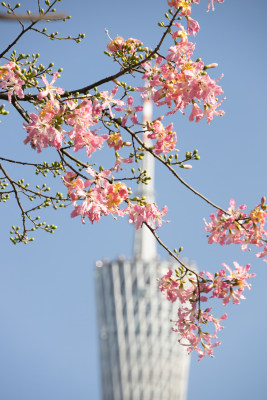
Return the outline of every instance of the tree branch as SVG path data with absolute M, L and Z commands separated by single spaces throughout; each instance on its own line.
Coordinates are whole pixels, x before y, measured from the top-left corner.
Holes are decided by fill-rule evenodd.
M 63 13 L 57 13 L 37 14 L 29 14 L 31 15 L 25 14 L 9 14 L 1 13 L 0 11 L 0 19 L 5 20 L 12 21 L 30 21 L 35 23 L 42 20 L 56 21 L 59 20 L 66 18 L 67 15 Z
M 129 73 L 135 68 L 139 67 L 144 63 L 152 58 L 154 54 L 156 54 L 160 48 L 164 40 L 176 18 L 181 9 L 179 8 L 175 13 L 173 17 L 167 27 L 158 44 L 152 52 L 143 60 L 135 64 L 124 69 L 113 75 L 107 77 L 96 82 L 92 84 L 79 89 L 73 90 L 68 92 L 68 94 L 73 94 L 77 92 L 82 93 L 84 93 L 92 89 L 97 86 L 101 86 L 103 84 L 114 80 L 125 74 Z
M 173 175 L 186 187 L 195 194 L 213 207 L 219 210 L 220 210 L 226 214 L 229 214 L 225 210 L 214 203 L 212 202 L 207 198 L 191 186 L 183 179 L 178 174 L 173 168 L 171 165 L 164 161 L 161 157 L 154 153 L 152 149 L 146 146 L 144 142 L 139 138 L 135 132 L 134 132 L 129 128 L 125 126 L 123 128 L 141 145 L 143 149 L 150 153 L 154 157 L 161 163 L 170 170 Z M 117 119 L 112 119 L 116 122 L 122 126 L 119 120 Z

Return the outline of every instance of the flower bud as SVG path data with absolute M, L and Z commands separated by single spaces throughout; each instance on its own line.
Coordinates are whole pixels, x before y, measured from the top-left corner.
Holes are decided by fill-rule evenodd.
M 218 64 L 216 63 L 210 63 L 212 64 L 205 65 L 203 69 L 204 70 L 205 70 L 218 67 Z

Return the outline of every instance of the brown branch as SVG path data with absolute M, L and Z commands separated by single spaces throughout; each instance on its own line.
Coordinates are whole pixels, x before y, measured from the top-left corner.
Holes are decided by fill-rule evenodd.
M 123 128 L 133 137 L 134 137 L 137 142 L 142 146 L 142 148 L 151 154 L 161 163 L 170 170 L 173 175 L 186 187 L 195 194 L 213 207 L 219 210 L 220 210 L 226 214 L 228 214 L 227 211 L 226 211 L 211 201 L 191 186 L 184 180 L 180 177 L 176 171 L 171 167 L 171 165 L 164 161 L 161 157 L 154 153 L 152 149 L 146 146 L 144 142 L 137 136 L 135 132 L 134 132 L 129 128 L 125 126 Z M 116 122 L 121 125 L 118 119 L 112 119 Z
M 22 216 L 23 228 L 23 235 L 21 241 L 23 241 L 23 240 L 26 236 L 27 229 L 26 228 L 26 213 L 21 204 L 16 186 L 15 187 L 16 183 L 13 180 L 7 173 L 1 163 L 0 164 L 0 168 L 3 172 L 6 177 L 10 183 L 13 189 L 14 194 L 17 201 L 17 203 L 21 211 Z
M 31 123 L 32 121 L 25 110 L 24 109 L 14 97 L 12 96 L 13 97 L 12 100 L 12 104 L 14 107 L 26 122 Z
M 34 21 L 25 29 L 23 28 L 21 32 L 5 50 L 0 54 L 0 58 L 1 58 L 16 44 L 21 37 L 35 25 L 38 21 Z
M 69 153 L 63 148 L 61 148 L 59 152 L 64 154 L 73 161 L 79 164 L 85 168 L 88 168 L 89 166 L 89 165 L 84 163 L 78 159 L 73 156 Z M 61 154 L 60 157 L 62 157 Z
M 169 249 L 159 237 L 156 233 L 154 229 L 145 222 L 142 223 L 145 224 L 151 232 L 157 241 L 160 245 L 162 247 L 166 250 L 169 255 L 173 258 L 188 272 L 190 272 L 196 276 L 198 280 L 198 278 L 199 276 L 197 272 L 192 269 L 188 268 L 173 252 Z
M 21 32 L 7 48 L 0 54 L 0 58 L 2 58 L 17 42 L 27 31 L 31 30 L 34 25 L 39 22 L 40 19 L 33 21 L 32 22 L 32 23 L 25 29 L 22 23 L 22 30 Z M 47 15 L 51 15 L 49 12 L 57 1 L 58 0 L 56 0 L 52 2 L 46 11 L 43 15 L 44 17 L 45 15 L 47 19 Z M 11 17 L 15 15 L 14 10 L 12 15 L 11 13 Z M 33 18 L 29 16 L 29 20 L 31 18 Z M 39 2 L 38 5 L 40 6 Z M 55 15 L 54 12 L 53 15 Z M 39 15 L 38 16 L 39 18 Z M 50 18 L 49 19 L 50 21 Z
M 41 20 L 44 20 L 55 21 L 66 18 L 67 15 L 63 13 L 57 13 L 37 14 L 29 14 L 31 15 L 25 14 L 9 14 L 1 13 L 0 11 L 0 19 L 5 20 L 12 21 L 10 22 L 17 21 L 26 21 L 37 22 Z
M 145 221 L 144 223 L 148 228 L 151 232 L 157 241 L 160 245 L 162 247 L 166 250 L 169 255 L 173 258 L 185 269 L 185 273 L 183 275 L 181 279 L 186 276 L 187 273 L 190 272 L 195 275 L 197 280 L 198 294 L 197 300 L 198 304 L 198 314 L 197 318 L 198 320 L 200 319 L 201 311 L 200 289 L 200 278 L 201 278 L 197 272 L 189 268 L 172 252 L 162 241 L 157 234 L 156 235 L 155 229 L 151 228 Z
M 153 56 L 153 55 L 157 53 L 161 46 L 164 40 L 175 20 L 177 16 L 181 9 L 180 7 L 175 13 L 173 17 L 167 27 L 158 44 L 152 52 L 145 58 L 137 63 L 126 68 L 113 75 L 109 76 L 94 83 L 85 87 L 71 91 L 68 92 L 68 94 L 73 94 L 77 92 L 82 93 L 84 93 L 94 88 L 95 87 L 114 80 L 121 76 L 132 72 L 133 68 L 136 68 L 140 66 L 144 63 L 150 60 Z
M 79 170 L 78 172 L 74 167 L 73 169 L 72 165 L 67 162 L 63 156 L 62 152 L 63 151 L 59 150 L 57 151 L 62 161 L 62 163 L 63 163 L 71 169 L 76 175 L 81 177 L 85 179 L 86 180 L 88 179 L 85 175 L 81 174 Z M 72 159 L 72 157 L 68 152 L 64 152 L 64 154 L 68 156 L 68 157 Z M 80 163 L 78 164 L 82 164 L 78 161 L 76 161 Z M 74 156 L 73 159 L 75 160 Z
M 0 156 L 0 160 L 12 163 L 24 165 L 33 166 L 35 167 L 42 166 L 42 164 L 38 164 L 37 162 L 37 164 L 25 162 L 18 161 L 5 158 Z
M 80 89 L 76 89 L 71 91 L 66 91 L 66 95 L 62 95 L 61 97 L 66 97 L 70 95 L 74 94 L 78 92 L 81 93 L 85 93 L 90 90 L 97 86 L 103 85 L 103 84 L 114 80 L 123 75 L 130 73 L 135 70 L 139 67 L 144 63 L 152 59 L 153 55 L 157 53 L 161 46 L 164 40 L 175 20 L 177 16 L 180 11 L 180 7 L 174 15 L 163 34 L 159 42 L 152 52 L 145 58 L 137 63 L 126 68 L 113 75 L 109 76 Z M 28 28 L 22 30 L 20 34 L 8 47 L 5 51 L 0 54 L 0 58 L 19 40 L 21 36 L 33 27 L 39 20 L 35 20 Z M 30 101 L 36 99 L 37 95 L 28 94 L 20 101 Z M 8 96 L 4 93 L 0 93 L 0 99 L 4 100 L 8 100 Z

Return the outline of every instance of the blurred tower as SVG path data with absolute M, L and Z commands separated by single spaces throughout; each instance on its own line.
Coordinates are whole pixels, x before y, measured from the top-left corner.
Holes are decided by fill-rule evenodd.
M 133 256 L 131 261 L 120 258 L 112 262 L 102 261 L 96 261 L 96 292 L 101 370 L 102 400 L 185 400 L 186 396 L 189 364 L 190 359 L 185 348 L 177 343 L 177 335 L 171 329 L 170 319 L 176 319 L 177 306 L 165 300 L 158 287 L 157 277 L 163 276 L 169 268 L 170 262 L 165 261 L 160 262 L 157 256 L 155 238 L 147 228 L 145 225 L 135 232 Z M 149 185 L 141 185 L 137 193 L 138 197 L 145 196 L 149 202 L 154 202 L 154 158 L 148 154 L 143 159 L 141 169 L 147 170 L 152 179 Z M 151 120 L 151 103 L 147 100 L 144 104 L 144 121 Z M 145 141 L 150 146 L 149 139 Z

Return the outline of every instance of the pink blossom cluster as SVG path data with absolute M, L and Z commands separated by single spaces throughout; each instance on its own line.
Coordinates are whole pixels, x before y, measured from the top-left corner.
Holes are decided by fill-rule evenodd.
M 204 229 L 209 233 L 209 243 L 218 243 L 222 245 L 231 243 L 240 244 L 243 251 L 245 251 L 250 243 L 258 247 L 264 247 L 263 251 L 256 254 L 256 256 L 262 258 L 267 256 L 267 230 L 265 227 L 267 215 L 265 201 L 265 197 L 263 197 L 260 204 L 255 207 L 249 214 L 244 213 L 246 206 L 242 205 L 238 207 L 235 207 L 235 202 L 232 198 L 230 201 L 230 206 L 225 214 L 222 210 L 217 210 L 217 215 L 213 214 L 209 215 L 211 220 L 208 224 L 204 218 L 205 225 Z M 263 260 L 267 263 L 267 257 Z
M 27 138 L 24 140 L 24 144 L 30 143 L 32 148 L 37 150 L 38 153 L 40 153 L 42 148 L 46 148 L 50 146 L 54 147 L 59 150 L 62 144 L 64 138 L 64 134 L 62 129 L 57 122 L 60 118 L 63 112 L 63 108 L 62 108 L 57 100 L 49 100 L 41 110 L 38 115 L 34 113 L 30 113 L 29 115 L 32 121 L 28 124 L 24 124 L 24 128 L 25 128 L 28 134 Z
M 130 191 L 126 184 L 114 178 L 112 174 L 122 169 L 122 165 L 132 163 L 134 153 L 128 157 L 123 157 L 117 152 L 124 147 L 133 144 L 124 140 L 120 131 L 115 131 L 120 124 L 123 128 L 127 124 L 140 125 L 136 114 L 142 111 L 143 107 L 136 105 L 132 96 L 128 96 L 128 88 L 121 83 L 125 90 L 119 99 L 117 95 L 120 83 L 114 80 L 116 86 L 110 91 L 103 90 L 94 96 L 87 95 L 65 99 L 60 96 L 65 94 L 64 89 L 54 85 L 59 74 L 54 73 L 50 84 L 44 74 L 41 78 L 45 87 L 38 88 L 39 112 L 29 114 L 31 122 L 23 125 L 28 135 L 23 143 L 29 143 L 38 153 L 50 146 L 60 150 L 65 139 L 72 141 L 74 153 L 84 149 L 88 157 L 105 145 L 114 150 L 116 160 L 113 167 L 97 172 L 89 166 L 85 171 L 92 177 L 82 179 L 74 170 L 66 173 L 63 182 L 67 189 L 73 209 L 71 217 L 80 216 L 83 223 L 87 217 L 91 223 L 99 221 L 102 216 L 129 217 L 129 223 L 135 223 L 138 230 L 144 223 L 154 230 L 161 226 L 167 211 L 166 205 L 161 211 L 156 204 L 130 198 Z M 224 99 L 217 99 L 224 93 L 220 85 L 208 75 L 207 71 L 218 64 L 205 65 L 200 59 L 192 61 L 195 44 L 189 40 L 189 35 L 196 36 L 200 28 L 198 22 L 191 17 L 191 8 L 194 3 L 198 4 L 200 0 L 167 0 L 168 5 L 179 11 L 179 17 L 168 31 L 173 42 L 166 56 L 161 56 L 157 52 L 155 61 L 138 61 L 138 53 L 143 51 L 148 54 L 139 40 L 131 38 L 125 40 L 119 36 L 109 42 L 107 46 L 115 61 L 122 60 L 122 69 L 130 65 L 127 71 L 131 73 L 137 68 L 146 82 L 145 86 L 135 88 L 143 99 L 151 99 L 157 107 L 164 106 L 168 109 L 167 115 L 185 111 L 188 106 L 192 107 L 188 120 L 198 122 L 205 117 L 208 124 L 217 116 L 223 116 L 224 112 L 220 107 Z M 179 340 L 182 345 L 187 346 L 188 352 L 196 351 L 201 359 L 206 355 L 213 356 L 213 349 L 221 343 L 217 339 L 217 332 L 223 328 L 220 322 L 227 318 L 227 313 L 218 318 L 213 317 L 211 306 L 202 310 L 201 305 L 213 298 L 221 299 L 224 306 L 230 303 L 239 304 L 244 297 L 243 293 L 245 288 L 250 289 L 247 280 L 255 276 L 250 270 L 250 264 L 243 267 L 234 261 L 234 270 L 224 263 L 219 273 L 202 272 L 198 274 L 185 269 L 183 274 L 175 277 L 170 269 L 161 279 L 159 287 L 169 302 L 179 301 L 178 317 L 173 330 L 179 334 Z M 246 250 L 251 243 L 262 250 L 255 255 L 267 262 L 267 231 L 265 227 L 267 215 L 265 197 L 250 213 L 245 213 L 246 205 L 236 206 L 234 200 L 230 200 L 230 208 L 225 212 L 220 210 L 210 216 L 210 222 L 205 222 L 205 229 L 208 233 L 210 243 L 228 244 L 233 243 L 241 245 L 242 250 Z M 148 121 L 144 124 L 148 138 L 154 141 L 152 149 L 155 155 L 176 151 L 177 137 L 172 123 L 164 127 L 161 116 L 152 122 Z M 23 100 L 25 82 L 19 67 L 15 62 L 9 62 L 0 68 L 0 88 L 6 90 L 9 103 L 14 95 Z M 214 9 L 214 2 L 223 4 L 224 0 L 208 0 L 208 9 Z M 99 134 L 101 123 L 108 129 L 108 134 Z M 213 325 L 212 333 L 206 332 L 209 325 Z M 114 111 L 122 113 L 120 119 L 114 115 Z M 136 156 L 142 147 L 136 151 L 133 143 Z M 179 21 L 184 17 L 184 25 Z M 183 168 L 192 168 L 189 164 Z
M 40 153 L 42 148 L 46 148 L 50 146 L 54 147 L 58 150 L 60 149 L 64 138 L 64 132 L 61 126 L 62 124 L 65 107 L 61 105 L 59 101 L 55 99 L 54 94 L 64 94 L 64 90 L 61 88 L 52 86 L 58 77 L 58 73 L 54 73 L 51 83 L 48 82 L 46 77 L 42 75 L 42 79 L 46 86 L 44 90 L 39 93 L 37 97 L 40 100 L 45 100 L 44 105 L 38 115 L 34 113 L 29 114 L 32 122 L 23 125 L 28 134 L 27 138 L 24 141 L 25 144 L 30 143 L 33 149 L 36 149 Z
M 133 204 L 130 203 L 125 212 L 129 215 L 129 223 L 136 223 L 136 229 L 139 229 L 143 223 L 147 223 L 151 228 L 156 229 L 162 225 L 163 220 L 163 216 L 167 213 L 168 209 L 166 205 L 161 212 L 155 203 L 146 203 L 145 205 Z
M 13 94 L 17 95 L 20 99 L 24 98 L 24 93 L 22 87 L 25 83 L 23 79 L 19 78 L 21 77 L 19 69 L 15 63 L 14 62 L 10 62 L 2 66 L 0 66 L 0 88 L 7 90 L 8 94 L 8 100 L 11 104 L 11 99 Z
M 161 122 L 162 117 L 152 122 L 147 122 L 147 128 L 148 132 L 152 132 L 147 135 L 148 138 L 152 139 L 156 139 L 156 143 L 154 147 L 154 150 L 155 154 L 166 153 L 167 153 L 174 150 L 177 139 L 176 134 L 173 130 L 173 125 L 172 123 L 170 124 L 166 127 L 165 128 Z
M 126 103 L 126 108 L 124 101 L 115 98 L 118 88 L 117 84 L 111 92 L 105 91 L 100 91 L 100 100 L 96 99 L 85 99 L 79 103 L 78 101 L 68 100 L 64 103 L 55 98 L 55 94 L 64 94 L 64 89 L 53 86 L 58 74 L 54 74 L 50 84 L 44 76 L 42 79 L 46 86 L 44 90 L 37 96 L 39 100 L 45 100 L 41 110 L 38 115 L 34 113 L 29 114 L 32 122 L 24 125 L 28 135 L 24 142 L 26 145 L 29 141 L 32 147 L 41 153 L 41 148 L 52 146 L 59 150 L 66 135 L 74 142 L 73 150 L 76 152 L 84 147 L 89 158 L 93 152 L 101 149 L 106 139 L 109 147 L 117 151 L 122 147 L 131 145 L 131 142 L 124 142 L 119 132 L 110 132 L 110 134 L 97 134 L 97 129 L 92 129 L 99 121 L 103 111 L 108 108 L 111 116 L 114 117 L 112 107 L 117 111 L 123 113 L 122 122 L 122 126 L 125 126 L 129 117 L 133 124 L 138 124 L 136 113 L 143 110 L 142 106 L 133 106 L 133 97 L 129 96 Z M 173 124 L 164 127 L 160 121 L 162 117 L 148 125 L 149 132 L 148 138 L 156 139 L 155 150 L 155 154 L 167 153 L 175 149 L 176 138 L 176 134 L 173 130 Z M 120 168 L 121 160 L 125 162 L 133 162 L 128 159 L 122 159 L 118 155 L 115 168 Z M 67 126 L 71 126 L 72 130 L 63 129 L 63 122 Z
M 111 172 L 112 171 L 103 171 L 102 173 L 96 174 L 90 166 L 87 171 L 90 175 L 94 176 L 94 179 L 89 179 L 85 182 L 74 173 L 72 172 L 68 172 L 65 177 L 63 182 L 67 187 L 74 209 L 70 216 L 73 217 L 80 215 L 83 223 L 86 216 L 93 223 L 95 220 L 97 223 L 102 215 L 117 214 L 115 215 L 123 216 L 123 211 L 118 207 L 122 202 L 128 198 L 128 191 L 126 186 L 123 182 L 110 183 L 107 179 Z M 82 200 L 81 204 L 77 201 Z
M 44 76 L 42 78 L 47 87 L 37 95 L 39 100 L 46 100 L 38 115 L 33 113 L 29 114 L 32 122 L 24 125 L 28 135 L 24 142 L 26 145 L 29 141 L 32 147 L 41 153 L 41 148 L 52 146 L 59 150 L 66 135 L 74 142 L 74 151 L 76 152 L 85 147 L 88 157 L 90 157 L 92 153 L 101 148 L 106 139 L 109 146 L 117 150 L 124 145 L 129 145 L 129 142 L 123 142 L 121 135 L 112 133 L 109 135 L 105 134 L 101 135 L 96 134 L 98 129 L 92 129 L 99 121 L 103 111 L 108 108 L 113 117 L 111 105 L 116 105 L 119 110 L 125 112 L 123 119 L 125 125 L 128 115 L 134 123 L 138 123 L 135 112 L 142 110 L 142 107 L 129 108 L 134 99 L 130 96 L 127 101 L 127 108 L 125 111 L 122 107 L 125 103 L 118 99 L 114 99 L 119 86 L 115 86 L 111 92 L 105 91 L 101 91 L 101 100 L 84 99 L 81 103 L 73 100 L 67 100 L 65 104 L 54 97 L 55 94 L 64 94 L 64 89 L 53 86 L 58 74 L 54 74 L 50 84 Z M 62 129 L 63 122 L 67 126 L 71 126 L 72 130 Z
M 224 99 L 219 101 L 218 98 L 223 92 L 221 87 L 205 71 L 218 65 L 214 64 L 207 66 L 200 60 L 194 61 L 190 60 L 195 48 L 195 44 L 189 41 L 188 35 L 193 34 L 195 37 L 199 30 L 199 26 L 197 22 L 190 17 L 191 9 L 191 1 L 174 0 L 169 0 L 167 4 L 180 10 L 180 16 L 184 16 L 187 24 L 186 29 L 179 21 L 173 24 L 174 29 L 171 33 L 175 45 L 169 48 L 166 60 L 159 56 L 155 62 L 154 66 L 149 62 L 142 64 L 146 70 L 143 77 L 148 83 L 147 87 L 137 87 L 136 89 L 141 92 L 141 97 L 146 98 L 151 98 L 157 106 L 166 105 L 170 110 L 167 115 L 172 114 L 179 110 L 183 112 L 188 105 L 192 104 L 192 111 L 188 120 L 197 122 L 205 117 L 209 125 L 214 116 L 220 116 L 224 115 L 224 111 L 219 108 Z M 203 102 L 203 109 L 196 104 Z
M 159 56 L 153 68 L 149 69 L 149 63 L 146 63 L 147 72 L 143 76 L 148 82 L 148 87 L 139 87 L 136 89 L 142 92 L 141 97 L 145 98 L 148 97 L 152 99 L 157 106 L 166 105 L 170 110 L 167 115 L 172 114 L 179 110 L 183 112 L 189 104 L 192 104 L 192 111 L 188 120 L 197 122 L 206 117 L 208 125 L 215 116 L 220 116 L 224 115 L 224 111 L 218 109 L 224 99 L 219 102 L 217 96 L 223 93 L 221 87 L 205 73 L 205 64 L 201 61 L 194 62 L 189 59 L 193 48 L 193 44 L 183 40 L 169 49 L 169 54 L 167 57 L 167 63 L 163 62 L 162 58 Z M 203 103 L 203 111 L 197 104 L 198 101 Z M 180 23 L 177 24 L 181 27 Z
M 101 148 L 104 141 L 109 135 L 97 135 L 95 131 L 88 128 L 94 125 L 98 122 L 98 118 L 102 109 L 97 101 L 92 103 L 91 100 L 84 100 L 80 105 L 72 101 L 68 101 L 66 105 L 61 105 L 57 99 L 47 101 L 41 110 L 38 115 L 34 113 L 30 113 L 31 123 L 23 125 L 28 134 L 24 142 L 26 145 L 29 141 L 31 146 L 39 152 L 41 152 L 41 148 L 45 148 L 49 146 L 55 147 L 58 151 L 61 148 L 63 139 L 68 135 L 70 139 L 74 141 L 74 150 L 76 152 L 82 148 L 86 149 L 88 157 L 96 150 Z M 70 131 L 63 129 L 62 124 L 73 127 Z
M 75 210 L 71 214 L 71 218 L 80 215 L 83 223 L 86 216 L 93 223 L 94 221 L 98 222 L 101 216 L 106 216 L 110 214 L 121 216 L 129 215 L 129 223 L 136 223 L 136 229 L 139 229 L 143 223 L 147 223 L 151 228 L 156 228 L 162 225 L 162 218 L 167 212 L 166 206 L 160 211 L 155 203 L 146 203 L 142 205 L 130 203 L 128 190 L 125 184 L 121 182 L 113 182 L 109 178 L 111 174 L 111 170 L 107 170 L 97 173 L 90 166 L 85 170 L 94 178 L 84 181 L 73 172 L 68 172 L 63 181 L 68 190 L 69 195 Z M 125 201 L 125 209 L 120 207 Z
M 226 305 L 232 300 L 233 304 L 239 304 L 241 299 L 246 299 L 242 294 L 246 286 L 250 290 L 251 285 L 247 283 L 247 279 L 250 279 L 251 277 L 255 277 L 255 273 L 247 273 L 250 269 L 250 265 L 248 264 L 244 267 L 240 266 L 237 262 L 233 262 L 235 269 L 233 270 L 227 265 L 224 263 L 222 264 L 225 269 L 221 269 L 219 272 L 214 275 L 209 272 L 201 272 L 199 275 L 203 278 L 205 274 L 209 281 L 204 283 L 204 291 L 201 285 L 201 289 L 205 293 L 212 293 L 211 298 L 217 297 L 218 298 L 223 299 L 222 304 Z M 226 276 L 226 270 L 230 273 Z
M 178 274 L 176 279 L 172 275 L 172 270 L 170 270 L 161 278 L 161 282 L 159 288 L 169 301 L 174 302 L 178 300 L 180 304 L 178 311 L 178 319 L 175 323 L 173 330 L 179 334 L 179 341 L 182 345 L 186 346 L 189 353 L 193 351 L 197 352 L 200 360 L 206 355 L 213 356 L 213 348 L 220 344 L 217 340 L 217 332 L 223 328 L 219 321 L 227 319 L 227 314 L 223 314 L 220 318 L 215 318 L 211 313 L 212 307 L 202 310 L 201 305 L 203 302 L 207 302 L 209 298 L 215 298 L 222 299 L 222 304 L 227 305 L 232 300 L 233 304 L 239 304 L 241 299 L 245 299 L 243 292 L 245 288 L 250 289 L 250 285 L 246 281 L 256 275 L 253 273 L 249 273 L 250 265 L 243 267 L 234 261 L 234 271 L 228 265 L 223 264 L 224 268 L 214 275 L 209 272 L 202 271 L 199 275 L 188 273 L 186 278 L 179 278 Z M 214 332 L 210 333 L 206 332 L 208 322 L 214 324 Z
M 181 8 L 181 14 L 179 15 L 185 16 L 190 15 L 191 11 L 191 1 L 183 0 L 167 0 L 168 5 L 177 9 Z M 198 1 L 199 3 L 199 0 Z
M 104 142 L 108 138 L 108 134 L 100 135 L 97 134 L 97 129 L 90 129 L 98 123 L 101 116 L 102 112 L 104 106 L 96 99 L 92 102 L 90 99 L 86 99 L 79 103 L 71 100 L 66 102 L 66 107 L 64 115 L 64 121 L 67 125 L 73 128 L 69 131 L 65 131 L 74 144 L 73 150 L 76 152 L 81 149 L 85 148 L 88 158 L 94 152 L 101 149 Z
M 110 132 L 109 135 L 105 134 L 100 135 L 96 134 L 99 129 L 90 129 L 98 123 L 103 111 L 107 108 L 113 118 L 112 106 L 115 106 L 115 111 L 121 111 L 125 114 L 122 120 L 122 126 L 126 126 L 125 125 L 129 116 L 134 124 L 138 123 L 136 115 L 136 112 L 142 110 L 141 106 L 131 107 L 133 100 L 132 96 L 128 97 L 125 110 L 123 107 L 125 105 L 124 101 L 114 98 L 118 90 L 118 86 L 115 86 L 110 93 L 107 91 L 100 91 L 101 98 L 100 100 L 94 99 L 95 100 L 87 99 L 83 100 L 80 104 L 76 101 L 67 101 L 63 117 L 66 124 L 74 128 L 70 131 L 64 131 L 74 142 L 74 151 L 76 152 L 85 147 L 88 157 L 90 157 L 92 153 L 98 149 L 100 150 L 105 140 L 106 140 L 109 147 L 117 151 L 122 147 L 132 145 L 128 142 L 124 142 L 120 133 L 118 132 Z M 117 156 L 116 169 L 119 162 L 119 156 Z M 132 162 L 132 160 L 128 160 L 120 159 L 125 162 Z

